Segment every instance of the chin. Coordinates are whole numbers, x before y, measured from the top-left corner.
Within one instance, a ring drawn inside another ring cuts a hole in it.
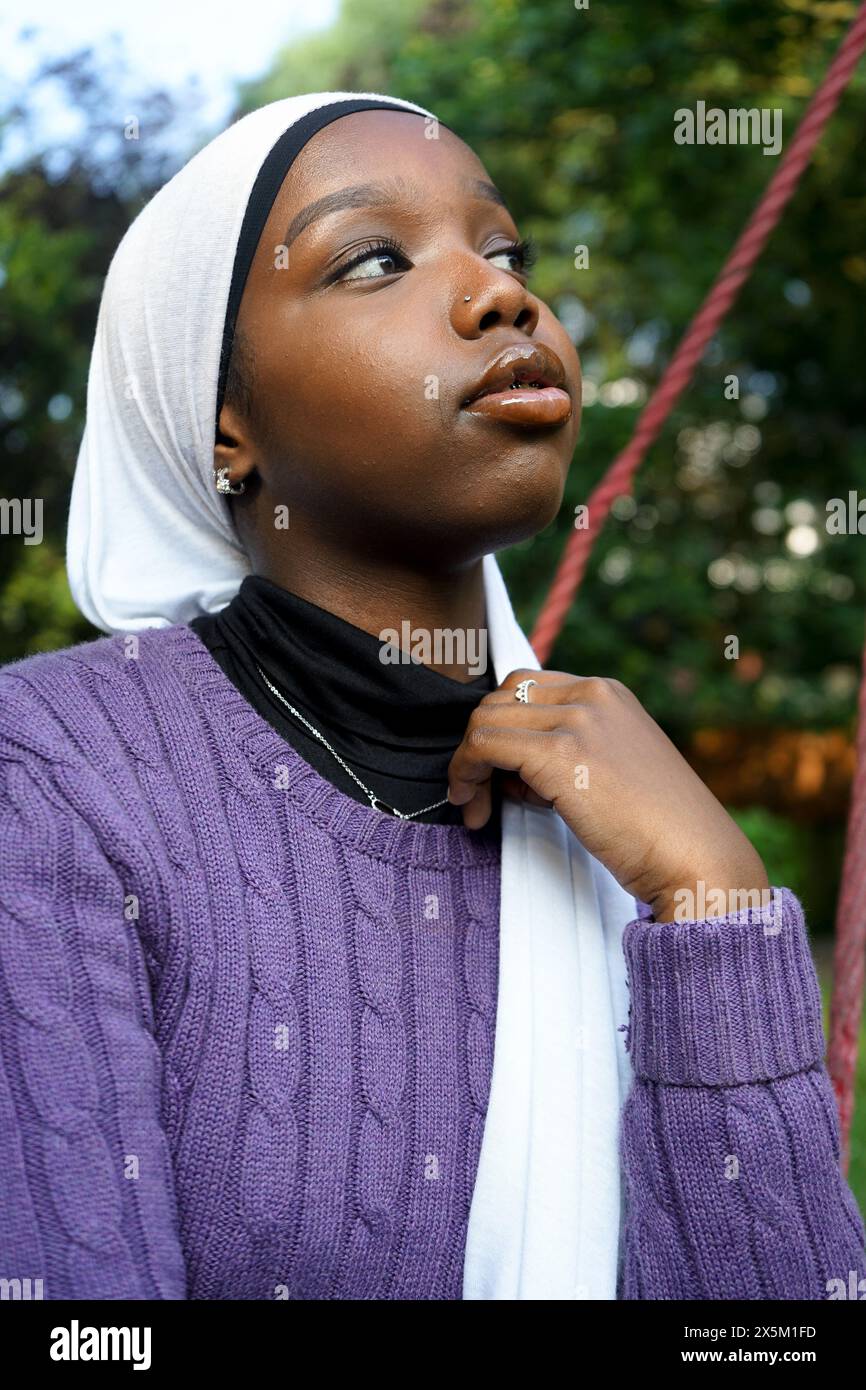
[[[519,486],[510,481],[491,494],[477,499],[477,505],[470,514],[451,516],[442,543],[453,558],[459,557],[463,562],[473,561],[488,553],[493,553],[532,538],[551,524],[556,518],[561,508],[564,486],[561,472],[554,479],[548,474],[542,478],[522,477]]]
[[[508,461],[505,467],[498,471],[495,490],[491,494],[485,511],[492,528],[504,537],[495,548],[501,548],[530,538],[546,528],[556,519],[562,505],[567,467],[553,451],[540,450]]]

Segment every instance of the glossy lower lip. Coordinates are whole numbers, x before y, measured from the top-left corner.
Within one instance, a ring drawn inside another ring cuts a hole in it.
[[[572,412],[571,398],[567,392],[558,387],[537,388],[511,388],[479,397],[462,408],[469,413],[523,427],[559,426],[568,420]]]

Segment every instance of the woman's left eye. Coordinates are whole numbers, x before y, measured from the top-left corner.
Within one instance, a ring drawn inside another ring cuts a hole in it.
[[[500,267],[512,272],[526,274],[536,258],[536,251],[531,238],[527,237],[508,246],[492,254],[488,258],[492,263],[501,257],[512,263]]]
[[[402,247],[397,242],[384,242],[365,248],[345,267],[337,273],[340,280],[355,279],[381,278],[395,273],[401,269],[408,268],[409,262]],[[378,267],[370,271],[371,266]]]

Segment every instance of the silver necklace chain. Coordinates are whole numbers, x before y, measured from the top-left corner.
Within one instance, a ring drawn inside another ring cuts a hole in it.
[[[410,813],[404,813],[382,801],[362,782],[325,738],[281,693],[271,682],[258,664],[257,669],[262,679],[274,696],[284,704],[328,750],[340,764],[344,770],[362,790],[368,798],[373,809],[380,808],[387,810],[399,818],[409,820],[445,805],[448,801],[447,797],[421,809]]]

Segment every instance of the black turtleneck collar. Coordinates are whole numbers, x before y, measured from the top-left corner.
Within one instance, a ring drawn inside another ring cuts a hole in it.
[[[366,803],[368,798],[330,753],[270,692],[255,669],[258,664],[285,698],[324,735],[357,776],[386,804],[408,813],[446,797],[448,764],[464,733],[471,712],[487,692],[497,687],[492,667],[476,679],[464,684],[417,662],[382,662],[380,639],[260,576],[247,576],[230,604],[218,613],[200,616],[189,623],[219,665],[248,701],[317,772],[349,796]],[[413,819],[438,824],[463,824],[460,809],[447,805]]]

